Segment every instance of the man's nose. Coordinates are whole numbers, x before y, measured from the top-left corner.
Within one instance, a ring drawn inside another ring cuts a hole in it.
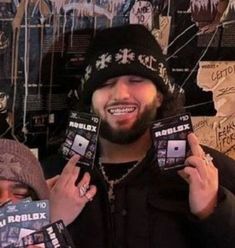
[[[115,100],[123,100],[128,99],[130,95],[130,91],[128,83],[125,79],[119,78],[121,79],[117,79],[113,88],[113,96]]]

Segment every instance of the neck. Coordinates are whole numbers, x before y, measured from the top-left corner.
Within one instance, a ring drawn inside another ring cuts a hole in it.
[[[101,155],[101,161],[104,163],[123,163],[131,161],[139,161],[143,159],[144,158],[152,143],[149,131],[148,129],[139,139],[132,143],[128,144],[119,144],[113,143],[105,139],[101,138],[100,137]]]

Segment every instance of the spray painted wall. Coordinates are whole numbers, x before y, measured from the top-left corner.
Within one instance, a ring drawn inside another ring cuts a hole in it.
[[[79,92],[80,76],[84,69],[83,61],[86,49],[96,30],[98,29],[130,23],[140,23],[148,27],[156,37],[162,48],[170,67],[172,77],[176,83],[184,88],[186,96],[186,109],[192,113],[196,132],[202,143],[216,148],[235,158],[235,114],[234,110],[235,88],[234,76],[235,72],[235,0],[154,0],[150,1],[120,0],[0,0],[0,137],[9,137],[17,139],[31,147],[37,147],[41,153],[46,154],[57,149],[62,142],[69,109],[75,109],[79,101]]]

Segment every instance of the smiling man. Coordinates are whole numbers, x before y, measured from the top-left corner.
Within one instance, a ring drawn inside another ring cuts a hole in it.
[[[160,106],[161,102],[161,97],[155,86],[150,80],[134,75],[130,75],[128,76],[120,76],[107,81],[103,86],[95,91],[92,98],[93,106],[93,111],[101,117],[102,121],[100,132],[102,137],[106,139],[109,138],[112,142],[121,144],[129,143],[135,140],[143,134],[151,121],[155,118],[156,112],[156,106]]]
[[[95,166],[91,173],[91,180],[97,187],[97,194],[80,215],[69,227],[70,232],[77,247],[100,248],[189,248],[197,247],[206,248],[219,247],[228,248],[235,240],[235,223],[234,219],[235,197],[235,165],[234,161],[211,149],[200,146],[195,135],[189,133],[188,140],[192,153],[185,161],[186,167],[180,171],[167,174],[161,173],[155,159],[149,127],[154,120],[173,115],[183,112],[183,91],[170,81],[165,61],[160,48],[153,36],[143,25],[127,25],[103,30],[97,33],[87,53],[87,65],[82,82],[82,92],[83,108],[100,116],[101,120],[99,143],[99,149]]]

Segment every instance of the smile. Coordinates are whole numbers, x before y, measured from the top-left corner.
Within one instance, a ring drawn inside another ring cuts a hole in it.
[[[124,107],[120,107],[121,106],[117,107],[113,107],[108,109],[108,112],[113,115],[122,115],[132,113],[136,110],[136,107],[132,106]]]

